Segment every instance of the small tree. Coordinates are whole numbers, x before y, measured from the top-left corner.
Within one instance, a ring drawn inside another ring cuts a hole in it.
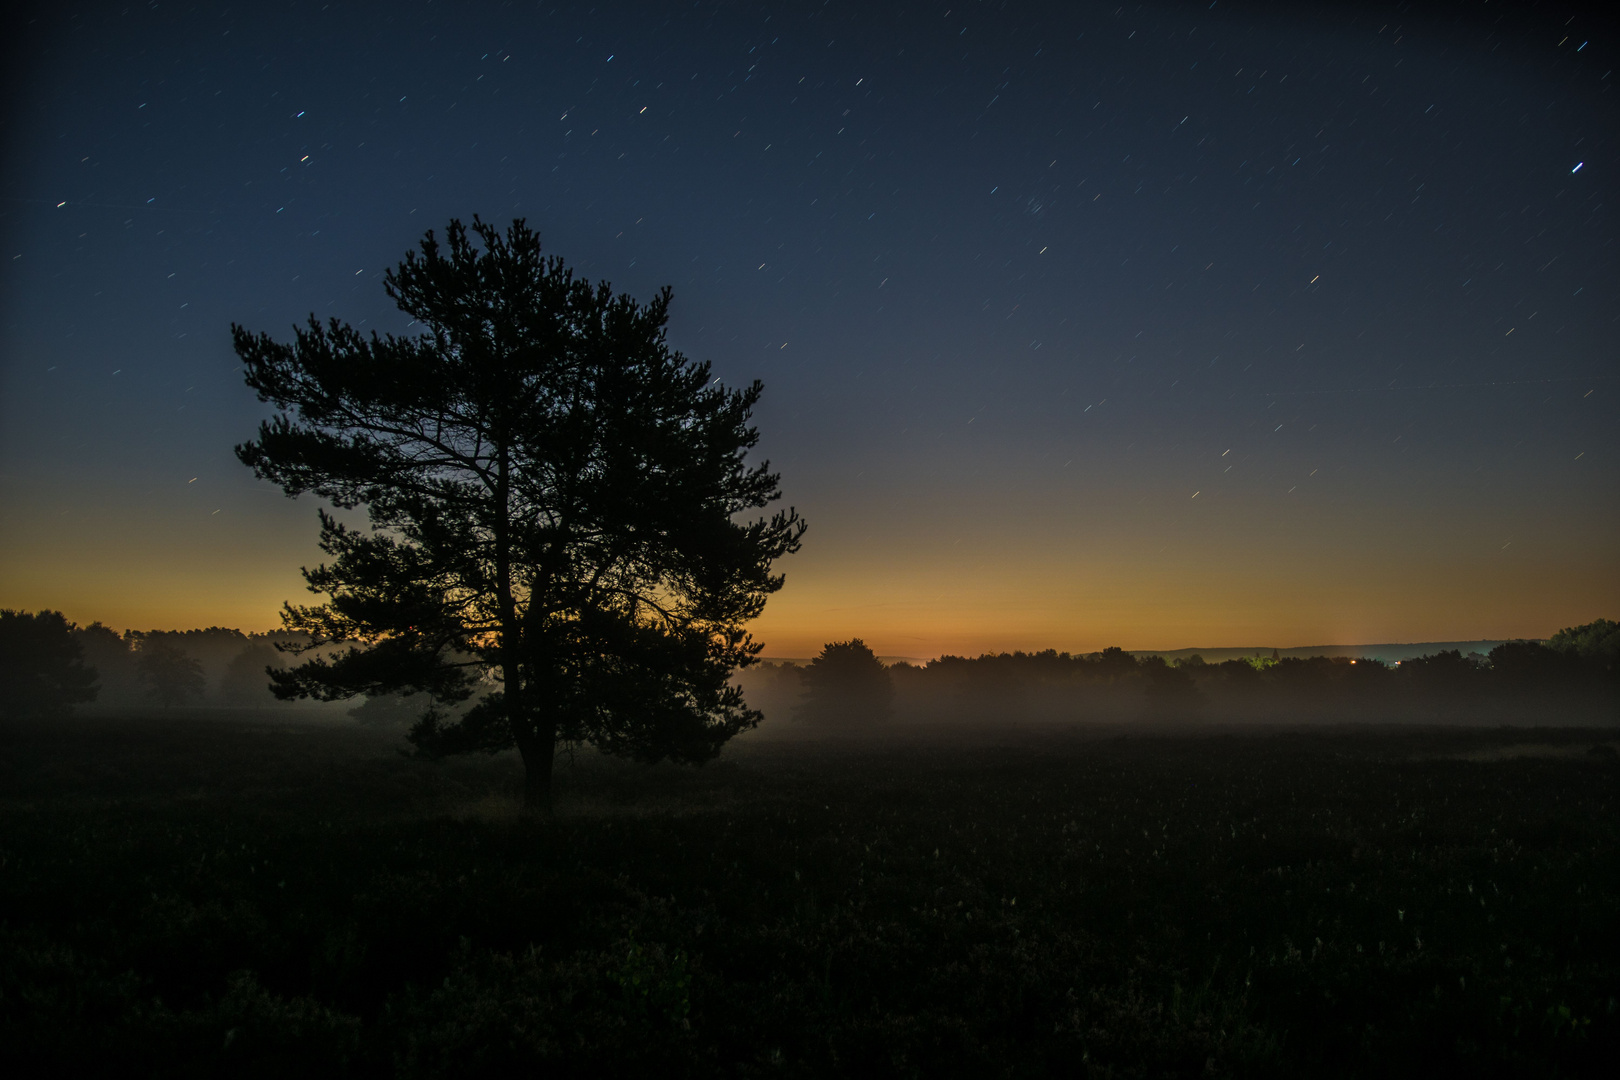
[[[386,278],[386,292],[425,332],[416,338],[364,336],[335,320],[298,330],[291,345],[232,327],[248,384],[282,411],[237,456],[291,496],[310,491],[343,508],[365,507],[371,528],[352,528],[321,512],[321,546],[334,561],[305,572],[311,591],[330,598],[318,607],[285,607],[284,625],[309,639],[293,652],[347,646],[271,675],[278,697],[331,700],[424,691],[440,702],[467,701],[487,671],[499,685],[453,722],[430,708],[409,736],[425,755],[517,747],[525,763],[527,803],[547,808],[556,744],[574,740],[638,760],[703,762],[759,718],[728,678],[759,651],[743,627],[782,584],[771,563],[798,548],[804,525],[792,510],[742,521],[780,496],[776,474],[745,459],[759,438],[748,422],[762,385],[730,390],[665,342],[669,289],[647,304],[576,279],[520,220],[503,233],[474,217],[472,230],[483,249],[453,220],[442,248],[432,232]]]
[[[158,636],[148,635],[141,638],[136,655],[137,674],[148,694],[162,705],[172,707],[201,696],[207,686],[201,663],[173,643]]]
[[[857,638],[844,642],[829,642],[803,671],[805,697],[798,710],[798,715],[804,719],[834,725],[861,725],[888,718],[892,714],[894,691],[889,672],[863,640]]]
[[[26,612],[0,609],[0,716],[9,719],[67,714],[75,704],[96,700],[96,671],[83,665],[81,648],[73,633],[76,628],[58,611]]]

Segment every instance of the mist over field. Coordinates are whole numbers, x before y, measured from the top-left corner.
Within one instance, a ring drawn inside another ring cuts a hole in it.
[[[947,656],[928,661],[867,659],[883,702],[874,709],[871,686],[833,686],[819,706],[812,702],[814,660],[766,660],[736,671],[734,681],[764,718],[749,738],[921,738],[995,737],[1081,726],[1183,728],[1336,723],[1556,726],[1620,723],[1620,693],[1602,668],[1541,642],[1484,642],[1335,647],[1330,650],[1248,648],[1132,654],[1116,648],[1082,655],[1055,652],[987,654],[974,658]],[[407,726],[433,704],[425,694],[385,694],[343,702],[279,701],[270,693],[265,668],[281,669],[300,658],[275,647],[298,639],[285,634],[248,634],[227,628],[116,633],[98,624],[74,632],[88,665],[97,672],[98,695],[83,707],[99,714],[159,707],[261,712],[291,709],[310,716]],[[160,649],[175,652],[194,673],[163,695],[142,669],[143,658]]]
[[[1613,979],[1620,966],[1616,740],[1612,729],[1336,725],[1228,730],[1160,724],[991,727],[996,739],[767,738],[810,723],[768,722],[703,769],[638,765],[585,751],[560,764],[554,815],[524,812],[520,769],[511,752],[435,763],[400,754],[402,728],[285,709],[148,708],[0,727],[0,994],[0,1059],[14,1075],[264,1071],[314,1076],[719,1075],[1347,1075],[1603,1076],[1620,1043]]]
[[[564,745],[548,810],[530,804],[518,754],[498,746],[450,757],[421,751],[423,725],[470,716],[496,684],[458,703],[390,692],[321,704],[275,701],[266,683],[291,660],[323,659],[333,646],[289,655],[270,637],[222,629],[121,634],[43,613],[0,612],[0,953],[0,1062],[17,1071],[296,1071],[312,1075],[497,1076],[542,1068],[558,1075],[983,1075],[987,1073],[1280,1076],[1466,1070],[1594,1076],[1620,1046],[1617,777],[1616,624],[1602,619],[1547,638],[1381,658],[1253,653],[1210,664],[1200,655],[1017,653],[884,664],[860,638],[831,643],[807,662],[758,662],[733,676],[761,720],[704,767],[618,760],[585,741]]]
[[[733,674],[749,706],[763,715],[749,739],[991,737],[1090,726],[1184,729],[1344,723],[1549,726],[1620,723],[1620,700],[1602,642],[1588,642],[1585,658],[1572,643],[1587,627],[1548,641],[1496,641],[1279,649],[1210,649],[1135,654],[1118,649],[1079,655],[1051,651],[913,660],[879,659],[860,642],[855,672],[835,672],[817,684],[817,660],[764,660]],[[295,634],[248,634],[227,628],[117,633],[97,624],[73,631],[87,665],[96,671],[97,697],[82,707],[98,714],[158,707],[261,712],[292,709],[306,715],[406,727],[433,704],[427,695],[389,693],[342,702],[278,701],[270,691],[265,668],[282,669],[301,658],[276,646],[299,641]],[[157,675],[143,668],[157,651],[170,653],[190,675]]]
[[[873,710],[856,689],[816,706],[809,666],[767,662],[737,674],[750,702],[765,713],[771,734],[903,735],[912,738],[1059,729],[1087,725],[1145,725],[1193,730],[1210,726],[1335,724],[1600,725],[1620,722],[1620,694],[1603,669],[1584,667],[1537,643],[1499,643],[1487,654],[1441,650],[1389,664],[1376,659],[1339,656],[1277,657],[1275,650],[1211,664],[1197,654],[1168,662],[1156,655],[1136,657],[1117,649],[1078,657],[1051,652],[940,658],[920,666],[900,661],[883,670],[890,695],[886,706]]]
[[[1140,0],[787,0],[765,3],[152,3],[19,5],[0,40],[8,109],[0,169],[0,1077],[551,1078],[1583,1078],[1612,1076],[1620,1047],[1620,622],[1620,412],[1616,408],[1615,33],[1568,0]]]

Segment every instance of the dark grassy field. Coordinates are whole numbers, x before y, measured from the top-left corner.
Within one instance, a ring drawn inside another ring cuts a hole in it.
[[[1620,1058],[1620,787],[1611,731],[1338,729],[1236,733],[1137,730],[886,745],[743,740],[702,771],[627,766],[586,753],[561,769],[557,818],[537,821],[517,812],[517,767],[507,757],[432,765],[402,758],[397,735],[341,722],[198,714],[181,718],[85,718],[0,731],[0,1063],[8,1076],[55,1075],[835,1075],[1597,1075]]]

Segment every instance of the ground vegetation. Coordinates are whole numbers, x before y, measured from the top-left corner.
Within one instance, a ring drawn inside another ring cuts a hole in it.
[[[1620,820],[1613,732],[1386,728],[1180,733],[1162,726],[946,742],[775,744],[750,734],[701,772],[586,755],[560,768],[554,818],[523,814],[520,774],[510,755],[429,764],[400,756],[395,735],[368,725],[276,721],[269,712],[251,724],[198,716],[84,717],[8,728],[0,769],[0,1063],[9,1074],[503,1076],[536,1071],[558,1076],[1600,1076],[1620,1054]]]

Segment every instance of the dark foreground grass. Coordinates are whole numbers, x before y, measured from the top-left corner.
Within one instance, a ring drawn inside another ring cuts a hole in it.
[[[431,765],[401,758],[396,735],[332,724],[218,717],[85,719],[0,733],[0,1071],[21,1075],[1084,1075],[1597,1075],[1620,1058],[1620,869],[1613,732],[1444,730],[1026,736],[1020,745],[812,745],[745,741],[703,771],[633,767],[586,755],[560,775],[558,817],[539,821],[518,813],[515,764],[504,758]]]

